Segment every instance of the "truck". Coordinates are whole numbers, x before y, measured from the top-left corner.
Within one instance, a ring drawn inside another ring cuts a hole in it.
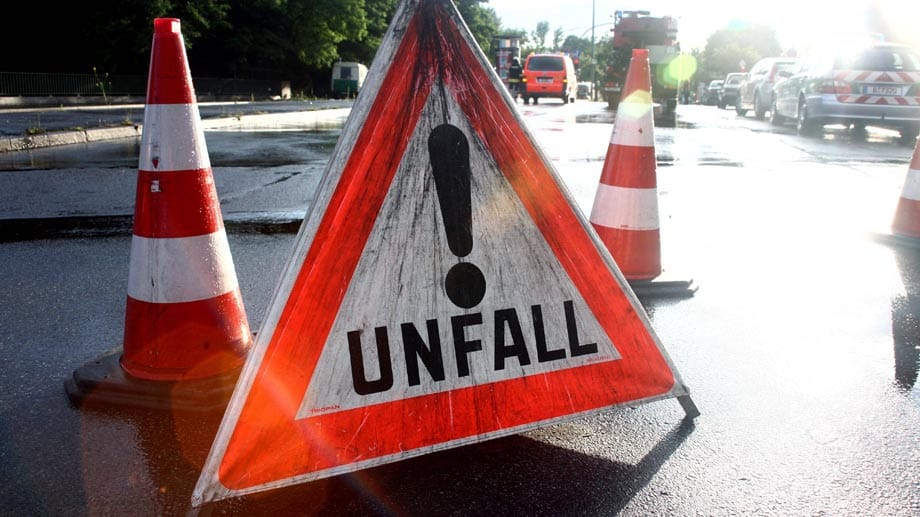
[[[660,125],[673,127],[676,121],[676,108],[678,103],[679,81],[668,73],[667,67],[680,53],[680,48],[677,38],[677,19],[670,16],[652,17],[649,11],[615,11],[612,43],[613,47],[612,57],[606,65],[603,89],[603,95],[610,109],[615,110],[619,104],[628,71],[633,49],[642,48],[648,49],[649,55],[652,97],[655,108],[655,122]]]

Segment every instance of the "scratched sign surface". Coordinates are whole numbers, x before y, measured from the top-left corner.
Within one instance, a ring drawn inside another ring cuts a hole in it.
[[[515,106],[448,0],[410,0],[400,5],[336,148],[238,384],[193,495],[193,504],[304,482],[551,424],[622,404],[683,395],[687,392],[619,271],[515,112]]]

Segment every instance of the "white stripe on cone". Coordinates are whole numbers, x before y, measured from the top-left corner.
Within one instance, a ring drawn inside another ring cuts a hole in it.
[[[152,303],[170,303],[195,301],[213,298],[237,289],[238,284],[225,229],[207,235],[179,238],[146,238],[134,235],[132,240],[128,286],[128,295],[135,299]]]
[[[621,117],[617,120],[611,135],[610,143],[616,145],[643,147],[652,147],[654,144],[654,131],[650,130],[651,124],[642,118]]]
[[[615,119],[610,141],[614,145],[645,147],[654,147],[653,114],[653,105],[649,92],[638,90],[631,94],[618,105],[618,111]]]
[[[146,171],[170,171],[193,170],[211,168],[197,104],[148,104],[145,109],[145,120],[143,129],[140,153],[139,168]]]
[[[920,170],[911,168],[908,171],[902,190],[901,197],[907,199],[918,201],[920,201]]]
[[[641,230],[652,230],[660,228],[657,201],[657,188],[632,188],[613,186],[600,183],[596,195],[590,218],[590,222],[609,228]]]

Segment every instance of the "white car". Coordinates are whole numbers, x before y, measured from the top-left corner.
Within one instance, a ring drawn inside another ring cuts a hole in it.
[[[763,120],[773,101],[773,87],[780,73],[793,69],[799,62],[798,58],[779,57],[763,58],[755,64],[739,86],[736,104],[736,113],[740,116],[745,116],[748,111],[754,109],[756,119]]]

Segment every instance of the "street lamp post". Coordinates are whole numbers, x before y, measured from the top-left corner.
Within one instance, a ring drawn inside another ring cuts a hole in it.
[[[597,101],[596,84],[596,80],[595,76],[596,70],[595,41],[595,6],[596,0],[592,0],[592,11],[591,34],[591,82],[592,100]]]

